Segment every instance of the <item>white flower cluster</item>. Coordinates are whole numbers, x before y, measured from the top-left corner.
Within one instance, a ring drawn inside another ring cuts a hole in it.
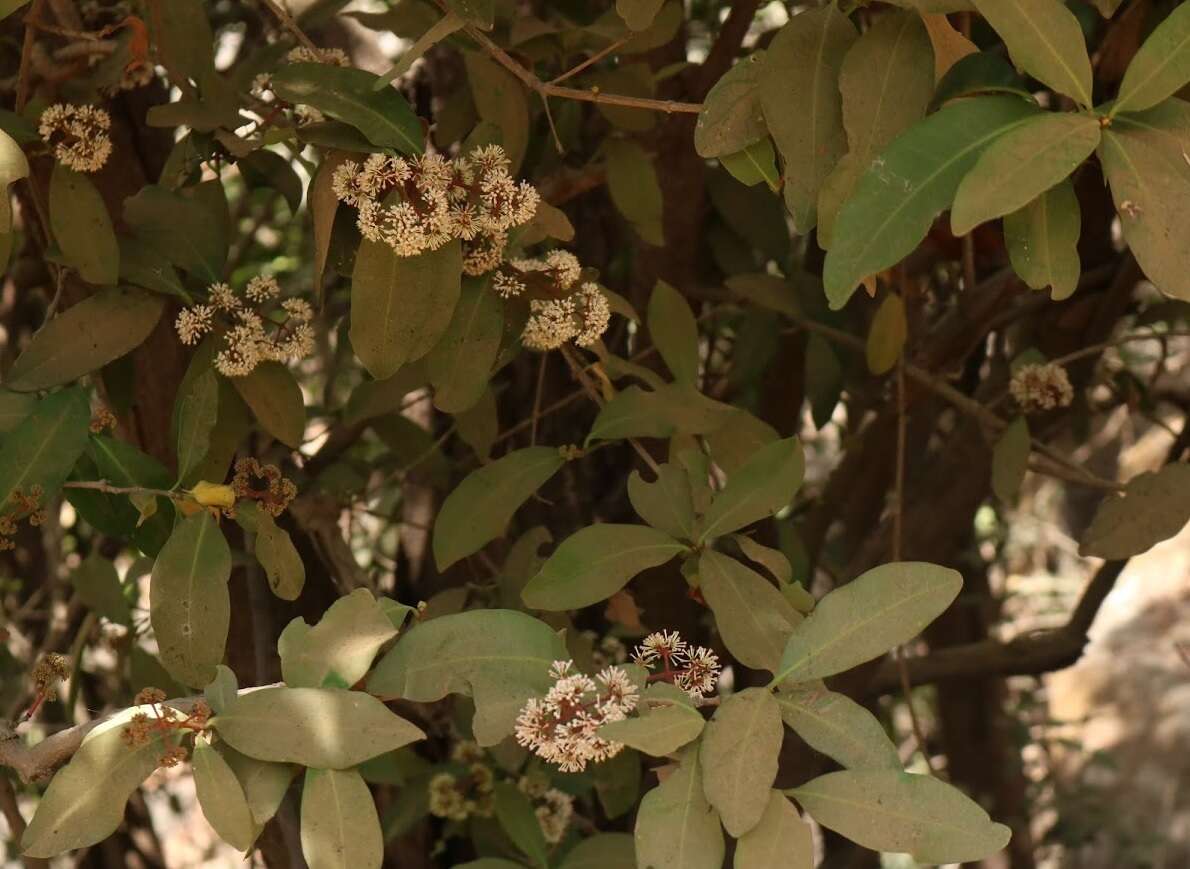
[[[520,777],[517,786],[535,804],[534,811],[546,842],[550,844],[557,844],[562,840],[569,827],[574,815],[573,797],[556,788],[550,787],[547,779],[539,775],[528,775]]]
[[[608,299],[594,282],[587,282],[582,284],[578,291],[563,299],[535,300],[530,301],[530,314],[522,333],[522,344],[530,350],[546,351],[558,348],[568,341],[572,341],[579,346],[588,346],[598,340],[607,329],[611,313]]]
[[[471,816],[490,817],[493,813],[493,795],[494,777],[490,767],[477,762],[469,765],[466,774],[458,775],[447,772],[441,772],[433,776],[429,783],[429,811],[435,816],[463,822]]]
[[[247,375],[262,361],[286,362],[306,357],[314,349],[313,310],[303,299],[291,298],[275,303],[282,291],[274,277],[258,276],[247,282],[242,299],[226,282],[209,285],[207,302],[185,308],[178,315],[175,326],[181,341],[189,346],[221,326],[224,346],[216,355],[214,363],[217,370],[229,378]]]
[[[55,159],[69,168],[79,172],[97,172],[106,162],[112,150],[112,144],[110,136],[111,118],[105,110],[88,105],[77,106],[70,104],[57,103],[46,109],[41,115],[39,121],[39,134],[46,143],[53,148]]]
[[[549,672],[555,683],[544,698],[530,698],[521,711],[516,723],[515,734],[518,743],[564,772],[578,772],[584,770],[589,762],[597,762],[616,756],[624,745],[598,737],[598,730],[605,723],[624,720],[639,700],[637,689],[624,671],[609,667],[593,678],[573,671],[573,661],[556,661]]]
[[[347,160],[334,171],[331,188],[340,200],[358,209],[357,224],[364,238],[385,243],[403,257],[438,249],[455,238],[463,241],[465,273],[472,275],[484,274],[502,263],[508,230],[528,222],[536,212],[540,194],[528,182],[516,182],[509,173],[509,161],[501,147],[492,144],[474,149],[468,155],[450,160],[434,153],[408,159],[380,154],[371,155],[362,163]]]
[[[1020,407],[1027,412],[1045,411],[1068,406],[1073,402],[1074,392],[1066,371],[1062,366],[1052,363],[1022,365],[1014,373],[1010,383],[1010,392]]]
[[[717,656],[708,648],[688,644],[676,631],[650,633],[635,649],[632,657],[634,662],[654,672],[650,679],[657,677],[662,681],[667,681],[687,692],[693,699],[701,700],[714,691],[718,681],[720,666]]]

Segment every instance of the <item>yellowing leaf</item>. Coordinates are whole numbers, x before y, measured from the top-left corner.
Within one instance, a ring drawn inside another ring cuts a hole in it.
[[[896,562],[876,567],[823,597],[809,616],[795,627],[784,652],[775,682],[803,682],[839,673],[872,659],[915,636],[954,601],[962,586],[962,578],[958,571],[923,562]]]
[[[404,698],[416,702],[432,702],[454,692],[472,696],[476,707],[473,728],[476,740],[482,745],[493,745],[512,732],[515,719],[529,697],[544,695],[551,683],[548,672],[553,661],[567,657],[562,641],[547,624],[518,611],[493,609],[472,611],[434,618],[416,625],[401,637],[392,650],[383,657],[368,679],[367,691],[383,696]]]
[[[212,719],[212,724],[221,737],[237,750],[259,760],[299,764],[320,769],[345,769],[425,737],[421,730],[390,711],[377,698],[362,692],[328,688],[270,687],[240,694],[226,710]]]
[[[868,367],[873,374],[880,375],[886,373],[894,367],[901,356],[907,337],[908,327],[904,303],[899,295],[890,292],[883,300],[874,317],[869,331],[866,347],[866,355]]]
[[[1100,140],[1100,126],[1096,118],[1075,113],[1048,113],[1031,118],[993,142],[982,154],[957,189],[951,215],[952,232],[957,236],[966,234],[980,223],[1016,211],[1066,178],[1095,150]]]
[[[973,0],[975,7],[1003,39],[1014,62],[1018,67],[1058,92],[1071,97],[1084,106],[1092,106],[1092,72],[1083,32],[1074,14],[1059,0]]]
[[[992,822],[981,807],[957,789],[933,777],[886,770],[858,770],[831,773],[814,779],[792,791],[792,795],[817,822],[863,846],[878,851],[908,852],[919,862],[933,864],[975,862],[999,851],[1008,843],[1012,832],[1006,826]]]
[[[706,731],[700,743],[699,756],[703,779],[703,789],[709,803],[719,811],[724,827],[734,837],[740,837],[758,824],[769,801],[769,791],[776,776],[783,733],[780,711],[771,691],[763,688],[748,688],[725,699],[706,726]]]
[[[1004,236],[1011,263],[1018,276],[1033,289],[1051,289],[1051,298],[1056,301],[1067,298],[1075,292],[1082,270],[1077,245],[1081,230],[1081,211],[1073,186],[1068,180],[1052,188],[1021,209],[1005,216],[1003,222]]]

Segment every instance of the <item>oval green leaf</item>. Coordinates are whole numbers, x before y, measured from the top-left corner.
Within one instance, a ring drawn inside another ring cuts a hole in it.
[[[240,852],[248,852],[256,838],[256,826],[241,785],[225,759],[206,740],[198,740],[195,745],[191,758],[197,797],[204,816],[218,835],[227,843]]]
[[[637,814],[634,836],[637,866],[653,869],[722,869],[725,852],[725,843],[717,812],[705,799],[697,749],[690,749],[684,755],[680,767],[642,799]]]
[[[732,869],[768,869],[779,866],[783,869],[813,869],[814,861],[813,839],[809,825],[802,819],[797,810],[779,791],[771,791],[763,814],[758,824],[738,840]]]
[[[1149,35],[1129,63],[1111,111],[1113,115],[1119,112],[1137,112],[1156,106],[1182,89],[1190,80],[1190,6],[1179,3]]]
[[[1086,108],[1092,105],[1092,71],[1083,31],[1075,15],[1059,0],[972,0],[976,8],[1002,38],[1016,66],[1053,89],[1074,99]]]
[[[384,839],[374,800],[366,783],[357,770],[310,769],[306,771],[302,793],[300,827],[302,852],[310,869],[379,869],[383,861]]]
[[[805,462],[799,438],[792,437],[766,445],[756,451],[750,459],[731,476],[722,490],[717,493],[703,519],[703,525],[699,540],[704,541],[726,534],[774,514],[789,505],[804,476]]]
[[[749,668],[775,671],[794,627],[801,622],[802,617],[776,588],[762,576],[736,560],[710,549],[705,549],[699,560],[699,589],[715,617],[716,626],[728,650],[739,661]]]
[[[108,285],[116,283],[119,273],[119,248],[110,217],[101,195],[89,178],[57,162],[52,171],[49,194],[49,214],[52,233],[66,259],[85,281],[92,284]]]
[[[739,838],[759,823],[769,801],[769,793],[777,773],[779,755],[784,732],[779,707],[770,690],[762,688],[748,688],[725,699],[707,725],[699,750],[704,792],[708,802],[719,812],[723,825],[730,835]]]
[[[883,726],[872,713],[846,695],[830,691],[820,683],[782,689],[776,696],[783,722],[811,747],[848,769],[903,769],[897,749],[888,736]]]
[[[1081,264],[1077,246],[1081,230],[1081,211],[1072,183],[1067,179],[1035,199],[1023,208],[1004,217],[1003,228],[1011,264],[1019,277],[1033,289],[1051,289],[1051,299],[1059,302],[1075,293],[1081,272]]]
[[[306,421],[304,401],[301,389],[293,375],[283,364],[273,361],[267,361],[257,365],[247,376],[228,378],[252,412],[263,429],[280,442],[294,449],[300,446],[304,437]]]

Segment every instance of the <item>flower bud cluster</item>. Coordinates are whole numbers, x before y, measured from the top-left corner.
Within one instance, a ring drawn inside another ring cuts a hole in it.
[[[713,692],[717,684],[721,667],[717,657],[710,649],[689,644],[675,631],[650,633],[636,648],[632,657],[634,662],[650,671],[649,681],[667,681],[685,691],[692,699],[701,700]]]
[[[479,276],[501,264],[509,230],[533,219],[539,200],[539,194],[529,182],[516,182],[509,173],[509,161],[501,146],[489,145],[473,149],[468,155],[449,160],[434,153],[411,158],[374,154],[362,162],[347,161],[338,166],[332,177],[332,190],[341,201],[358,208],[357,226],[365,239],[386,244],[400,256],[411,256],[440,248],[456,238],[463,242],[465,273]]]
[[[292,481],[282,475],[278,467],[271,464],[263,465],[254,457],[245,457],[237,460],[231,487],[236,497],[256,501],[261,509],[275,517],[282,513],[297,494],[297,487]]]
[[[1062,366],[1052,363],[1022,365],[1014,373],[1010,383],[1010,392],[1020,407],[1027,412],[1045,411],[1068,406],[1073,402],[1074,392],[1066,371]]]
[[[608,299],[594,281],[582,281],[582,267],[575,255],[565,250],[552,250],[543,257],[512,259],[500,264],[492,277],[492,289],[503,298],[527,297],[529,301],[529,317],[522,332],[522,343],[528,349],[540,351],[554,350],[571,340],[578,346],[588,346],[600,338],[607,328],[611,313]]]
[[[36,527],[42,525],[48,518],[47,512],[40,504],[45,491],[40,484],[34,484],[26,494],[19,486],[13,490],[6,502],[0,506],[0,551],[12,550],[16,547],[11,538],[17,534],[19,522],[23,520],[28,522],[30,526]]]
[[[121,739],[130,749],[146,745],[156,738],[161,737],[163,752],[158,758],[158,766],[168,768],[173,767],[188,758],[188,751],[181,743],[172,741],[188,733],[200,733],[205,730],[213,713],[208,704],[203,700],[196,701],[189,713],[184,714],[172,707],[164,705],[166,694],[159,689],[150,687],[139,692],[134,701],[137,706],[148,707],[148,712],[136,712],[121,733]]]
[[[105,110],[93,106],[56,103],[43,111],[39,120],[39,136],[52,148],[56,161],[73,170],[86,173],[98,171],[106,162],[112,150],[112,142],[110,137],[111,117]]]
[[[578,772],[584,770],[589,762],[598,762],[615,756],[624,748],[623,744],[603,739],[597,734],[602,724],[625,719],[638,703],[638,690],[623,670],[608,667],[593,678],[573,671],[573,661],[556,661],[549,672],[555,683],[543,698],[529,698],[516,721],[515,736],[518,743],[564,772]]]
[[[521,776],[517,783],[517,788],[529,798],[543,835],[547,843],[552,845],[560,843],[569,828],[574,815],[574,797],[556,788],[551,787],[547,778],[539,773]]]
[[[175,324],[180,340],[187,345],[195,344],[207,334],[220,331],[224,346],[215,356],[215,368],[227,377],[247,376],[263,361],[285,362],[306,357],[314,349],[313,310],[306,301],[296,298],[279,299],[281,289],[274,277],[258,276],[249,281],[241,297],[226,282],[209,285],[207,302],[186,307],[179,313]]]

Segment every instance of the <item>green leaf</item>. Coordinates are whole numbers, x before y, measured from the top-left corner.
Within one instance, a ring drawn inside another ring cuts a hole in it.
[[[763,446],[730,477],[726,485],[716,495],[703,520],[703,527],[698,541],[706,541],[738,529],[772,515],[789,505],[804,476],[805,463],[801,443],[795,436]]]
[[[647,323],[654,345],[673,374],[676,381],[693,385],[697,383],[699,367],[699,340],[697,322],[689,305],[681,294],[666,282],[658,280],[650,297],[647,314]]]
[[[847,52],[839,73],[839,88],[842,99],[842,120],[850,149],[824,181],[818,197],[819,238],[828,250],[833,242],[833,228],[840,208],[849,197],[860,176],[873,160],[895,137],[924,116],[934,89],[934,53],[929,36],[920,16],[912,13],[892,12],[879,16]]]
[[[1124,559],[1144,552],[1156,544],[1177,535],[1190,519],[1190,465],[1182,463],[1168,465],[1155,472],[1145,472],[1130,479],[1122,493],[1109,495],[1100,503],[1092,523],[1081,539],[1079,553],[1082,557],[1096,557],[1112,560]]]
[[[843,125],[839,78],[845,56],[858,36],[846,15],[831,5],[798,13],[780,30],[770,44],[759,75],[759,92],[765,120],[786,166],[784,196],[797,232],[805,235],[816,225],[818,193],[825,179],[845,152],[847,145]]]
[[[200,464],[210,448],[211,434],[217,422],[217,412],[219,400],[219,382],[213,369],[206,369],[189,384],[181,384],[187,390],[178,403],[177,446],[178,480],[189,481],[192,471]]]
[[[124,288],[112,288],[98,291],[50,320],[36,334],[9,371],[5,386],[16,391],[35,391],[71,382],[126,354],[141,344],[157,324],[163,309],[163,300],[158,296]]]
[[[136,194],[124,201],[123,219],[142,242],[171,264],[194,275],[206,283],[220,281],[227,253],[226,242],[219,220],[201,201],[185,197],[159,186],[147,185]]]
[[[271,515],[263,511],[257,511],[256,524],[255,555],[264,570],[270,588],[278,598],[289,601],[296,600],[303,589],[306,576],[304,564],[288,532],[278,526]]]
[[[640,518],[653,527],[671,537],[689,541],[694,535],[693,495],[689,479],[684,469],[674,464],[665,463],[659,466],[656,480],[651,483],[645,481],[639,471],[634,470],[628,480],[627,488],[629,500]]]
[[[616,0],[616,11],[628,26],[630,30],[639,31],[645,30],[652,24],[663,4],[664,0]]]
[[[1190,248],[1182,242],[1182,229],[1190,223],[1190,167],[1185,159],[1184,144],[1190,132],[1190,103],[1173,98],[1142,114],[1116,117],[1111,127],[1104,130],[1099,155],[1119,216],[1124,236],[1144,273],[1162,292],[1182,300],[1190,300]]]
[[[38,403],[38,398],[34,395],[10,391],[6,389],[0,389],[0,436],[12,430],[31,414]]]
[[[65,258],[84,280],[92,284],[113,284],[117,282],[119,271],[119,248],[111,221],[102,197],[88,177],[56,162],[51,176],[49,196],[49,210],[52,233]]]
[[[216,674],[210,683],[204,687],[203,694],[204,698],[216,714],[221,713],[235,701],[239,688],[237,679],[233,671],[227,666],[221,664],[216,667]]]
[[[1004,825],[993,823],[983,809],[957,789],[929,776],[887,770],[837,771],[814,779],[790,792],[815,821],[872,850],[910,853],[917,861],[925,863],[961,863],[978,861],[1003,849],[1010,839],[1011,831]]]
[[[259,364],[246,376],[228,378],[232,384],[251,410],[263,429],[280,442],[294,449],[300,446],[304,437],[306,422],[304,400],[300,386],[287,367],[276,361],[267,361]]]
[[[800,311],[798,300],[798,288],[795,283],[774,275],[759,273],[733,275],[725,279],[725,284],[730,290],[762,308],[795,317]]]
[[[757,825],[767,806],[770,788],[776,776],[783,731],[780,710],[771,692],[763,688],[748,688],[725,699],[706,726],[706,731],[700,743],[699,758],[703,776],[703,789],[709,803],[717,810],[728,833],[738,838]]]
[[[300,617],[293,619],[281,634],[278,643],[283,679],[291,687],[321,687],[331,675],[348,685],[354,685],[366,674],[380,648],[398,632],[368,589],[360,588],[334,602],[315,626],[311,627]]]
[[[740,548],[745,557],[752,561],[765,567],[778,581],[779,586],[786,586],[793,582],[793,568],[785,554],[779,550],[765,546],[742,534],[734,534],[730,537]]]
[[[494,790],[493,805],[495,816],[500,825],[518,849],[529,857],[532,865],[546,868],[549,864],[549,849],[530,800],[515,784],[508,780],[497,784]]]
[[[605,404],[593,424],[586,442],[634,437],[668,438],[679,432],[685,434],[706,434],[723,426],[737,410],[732,407],[708,398],[687,384],[668,384],[658,389],[647,391],[633,385],[623,390]]]
[[[279,154],[265,149],[254,151],[236,163],[246,183],[250,188],[267,187],[275,191],[284,198],[290,210],[291,216],[296,214],[302,200],[303,184],[290,162]]]
[[[82,602],[96,614],[118,624],[127,626],[131,625],[131,613],[130,606],[114,564],[93,551],[71,574],[70,581]]]
[[[885,296],[872,321],[869,331],[866,346],[866,357],[869,370],[876,375],[884,374],[892,369],[900,358],[907,338],[908,326],[904,303],[901,297],[893,292]]]
[[[1179,3],[1149,35],[1129,63],[1110,112],[1113,116],[1120,112],[1139,112],[1153,107],[1180,91],[1190,80],[1190,7]]]
[[[662,246],[664,242],[663,198],[656,170],[650,155],[637,143],[622,139],[610,139],[605,142],[603,148],[606,160],[608,190],[615,208],[631,223],[640,237],[650,245]]]
[[[1092,104],[1092,72],[1083,32],[1075,15],[1059,0],[973,0],[975,7],[1003,39],[1011,57],[1016,66],[1056,91],[1074,99],[1087,108]]]
[[[368,679],[367,691],[384,696],[398,697],[417,702],[434,702],[453,692],[471,696],[477,706],[472,728],[479,745],[493,745],[512,732],[517,715],[530,697],[544,695],[552,681],[547,673],[553,661],[567,657],[562,641],[548,625],[519,611],[493,609],[472,611],[435,618],[413,626],[381,660]]]
[[[649,526],[602,523],[583,528],[562,542],[537,574],[526,585],[522,593],[523,603],[532,608],[553,611],[581,608],[606,599],[621,589],[638,573],[665,563],[688,549],[686,545]]]
[[[644,796],[638,809],[634,834],[637,866],[652,869],[721,869],[725,853],[725,845],[717,811],[706,801],[697,750],[692,748],[684,754],[680,767],[659,785]]]
[[[775,682],[803,682],[839,673],[872,659],[915,636],[954,601],[962,587],[962,578],[958,571],[923,562],[897,562],[878,566],[824,596],[809,616],[795,627],[784,652]]]
[[[435,520],[433,543],[434,556],[439,570],[444,570],[460,559],[477,551],[492,540],[502,535],[516,510],[566,463],[556,447],[531,447],[511,452],[471,473],[447,497]]]
[[[500,129],[501,142],[510,161],[510,171],[515,177],[523,160],[529,142],[530,116],[527,92],[523,84],[509,72],[483,53],[468,51],[463,53],[467,79],[478,117]]]
[[[320,769],[346,769],[384,752],[393,750],[425,737],[420,729],[392,713],[377,698],[362,692],[328,688],[270,687],[240,694],[227,710],[211,720],[216,730],[234,749],[259,760],[299,764]]]
[[[1026,417],[1018,416],[1009,425],[995,443],[992,459],[992,491],[1002,501],[1010,504],[1015,502],[1026,473],[1031,450],[1031,438]]]
[[[819,334],[811,334],[806,342],[805,365],[805,392],[811,407],[812,420],[817,428],[821,429],[831,421],[835,409],[841,396],[843,384],[843,373],[842,364],[829,341]]]
[[[781,180],[776,161],[776,155],[771,139],[767,137],[735,153],[722,155],[719,159],[721,164],[736,180],[745,185],[752,186],[764,181],[773,192],[779,192]]]
[[[1035,199],[1023,208],[1004,217],[1003,229],[1011,263],[1018,276],[1033,289],[1051,289],[1051,298],[1055,301],[1063,300],[1075,293],[1082,270],[1077,245],[1081,229],[1081,210],[1072,184],[1068,179]]]
[[[758,84],[764,51],[758,51],[741,59],[724,74],[706,95],[694,132],[694,145],[697,153],[704,158],[720,157],[741,151],[769,135],[760,103]]]
[[[307,206],[311,216],[313,245],[313,284],[318,299],[322,298],[327,261],[331,246],[332,232],[340,202],[333,189],[333,179],[335,170],[354,155],[337,150],[330,151],[319,165],[309,185]]]
[[[350,338],[356,354],[367,370],[378,379],[390,377],[407,362],[421,358],[431,350],[448,328],[461,292],[462,257],[460,244],[454,240],[440,249],[405,258],[383,243],[364,240],[359,247],[352,276]]]
[[[227,585],[231,570],[230,549],[221,531],[208,512],[201,511],[178,524],[158,556],[153,568],[150,586],[151,623],[157,638],[162,664],[175,680],[191,687],[205,686],[214,678],[217,665],[222,662],[230,621],[230,597]]]
[[[1031,118],[993,142],[982,154],[957,189],[951,215],[952,232],[957,236],[964,235],[983,222],[1014,212],[1068,177],[1098,146],[1101,136],[1098,120],[1091,116],[1069,113],[1048,113]]]
[[[190,298],[173,267],[162,259],[143,242],[136,239],[121,236],[118,240],[119,248],[119,278],[127,283],[152,291],[177,297],[190,302]]]
[[[562,863],[560,869],[636,869],[634,842],[631,835],[624,833],[598,833],[582,840],[569,851]]]
[[[796,808],[778,791],[771,791],[760,822],[738,840],[734,857],[733,869],[770,869],[779,865],[785,869],[813,869],[814,863],[813,839],[809,825],[803,821]]]
[[[935,218],[951,204],[958,185],[987,146],[1037,111],[1023,100],[1013,97],[983,97],[952,103],[905,131],[872,163],[856,185],[855,192],[840,211],[834,231],[834,241],[824,264],[824,283],[832,309],[841,308],[864,278],[889,268],[911,252],[926,235]]]
[[[810,747],[849,769],[903,769],[897,750],[881,724],[872,713],[846,695],[832,692],[820,683],[803,685],[779,691],[776,696],[783,722],[802,738]]]
[[[383,861],[384,840],[374,800],[366,783],[357,770],[310,769],[306,771],[302,793],[300,827],[302,852],[310,869],[380,869]]]
[[[491,388],[485,388],[478,401],[469,408],[453,414],[458,437],[473,450],[476,457],[481,462],[486,462],[499,434],[498,408],[495,394]]]
[[[171,9],[172,15],[150,16],[150,20],[154,27],[153,37],[172,83],[185,90],[189,87],[189,80],[199,81],[212,62],[213,36],[204,5],[200,0],[178,0]]]
[[[690,706],[678,701],[650,710],[647,715],[604,724],[599,730],[599,737],[621,743],[655,757],[662,757],[672,754],[698,737],[703,731],[705,722],[701,714]]]
[[[204,816],[218,835],[226,842],[241,853],[250,850],[256,837],[256,826],[245,796],[244,791],[227,761],[206,740],[197,740],[191,758],[197,797]]]
[[[232,748],[225,742],[220,742],[216,748],[232,769],[242,788],[254,822],[257,837],[262,828],[278,811],[297,769],[292,765],[262,761],[247,756]]]
[[[18,490],[29,496],[37,485],[42,488],[41,505],[49,505],[87,445],[90,410],[87,394],[82,389],[72,388],[49,395],[40,401],[32,412],[4,438],[4,448],[0,453],[0,513],[9,507],[12,496]]]
[[[710,549],[705,549],[699,560],[699,590],[715,616],[716,626],[728,650],[738,661],[753,669],[776,670],[792,630],[803,619],[776,588],[762,576],[736,560]]]
[[[131,536],[134,543],[148,555],[155,556],[168,538],[173,528],[174,510],[171,504],[163,498],[157,502],[157,512],[146,520],[128,497],[72,488],[68,493],[71,502],[93,517],[95,512],[83,503],[87,496],[93,496],[112,517],[112,528],[103,532],[117,536]],[[130,444],[107,436],[97,435],[91,437],[87,453],[93,461],[97,477],[117,486],[169,489],[175,481],[175,475],[159,462]]]
[[[150,711],[151,707],[133,707],[115,715],[89,732],[68,764],[53,777],[21,839],[22,854],[30,858],[48,858],[97,843],[112,834],[123,820],[125,804],[130,796],[157,767],[163,748],[160,736],[132,748],[123,741],[123,731],[135,713]]]
[[[420,154],[424,150],[421,123],[401,93],[391,86],[378,91],[374,87],[379,77],[363,70],[318,63],[293,63],[284,65],[271,74],[272,86],[279,97],[290,102],[312,106],[329,116],[355,127],[374,145],[395,149],[406,154]]]
[[[954,63],[938,83],[933,98],[934,105],[941,105],[953,99],[991,93],[1009,93],[1031,98],[1025,82],[1009,61],[1002,55],[993,51],[977,51],[961,58]]]
[[[425,358],[426,370],[434,390],[433,405],[444,412],[457,413],[476,405],[486,389],[500,348],[505,324],[502,304],[487,282],[469,279],[463,282],[460,296],[450,323],[442,337]]]

